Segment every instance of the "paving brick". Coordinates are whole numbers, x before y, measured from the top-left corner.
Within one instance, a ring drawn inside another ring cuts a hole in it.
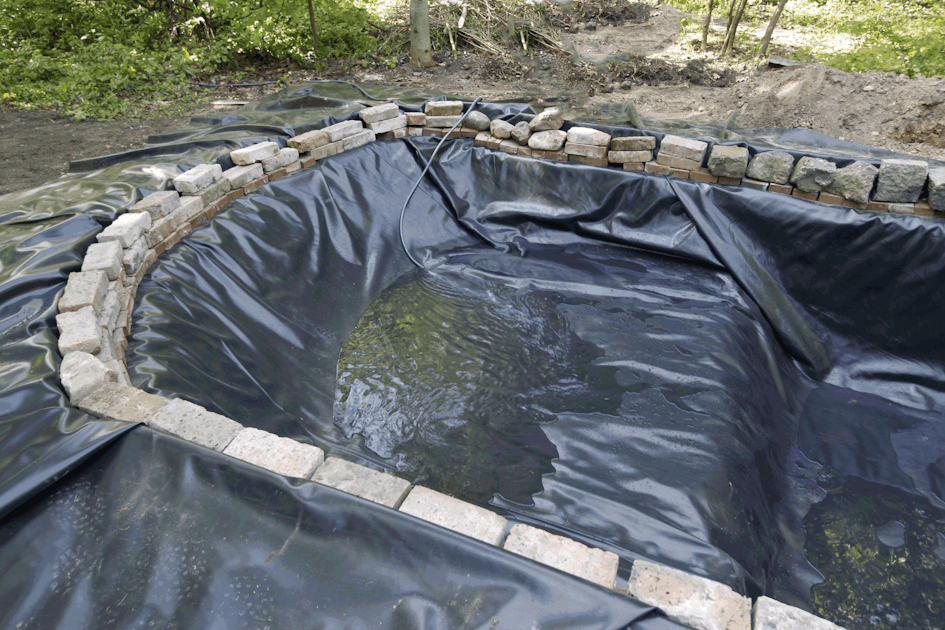
[[[400,478],[337,458],[329,458],[314,473],[312,480],[322,484],[394,509],[398,507],[407,495],[411,485],[409,482]]]
[[[150,214],[146,213],[127,213],[120,216],[116,219],[100,233],[97,236],[97,240],[102,243],[112,241],[117,241],[124,248],[130,247],[137,239],[151,227],[152,222]]]
[[[742,184],[742,180],[739,178],[733,178],[729,177],[719,176],[718,179],[718,184],[738,186]]]
[[[769,192],[774,192],[780,194],[788,195],[792,195],[793,191],[794,190],[792,186],[778,184],[771,182],[768,188]]]
[[[104,383],[118,383],[118,374],[93,355],[85,352],[76,351],[68,354],[64,357],[59,370],[60,380],[70,400],[75,404],[92,391]]]
[[[611,135],[599,130],[586,127],[574,126],[567,131],[567,137],[566,142],[570,143],[600,147],[606,150],[609,146],[611,141]],[[604,156],[594,156],[598,158]]]
[[[179,194],[175,191],[157,191],[148,195],[134,205],[128,212],[133,213],[147,212],[151,216],[152,220],[156,220],[169,214],[176,208],[179,202]]]
[[[129,386],[116,383],[103,383],[79,400],[77,406],[82,410],[102,418],[132,422],[146,422],[149,417],[167,405],[169,401],[159,396],[153,395]]]
[[[673,135],[665,135],[661,141],[659,153],[667,156],[671,156],[697,162],[700,164],[694,168],[701,166],[702,161],[708,147],[708,143],[697,140]]]
[[[330,143],[342,141],[344,139],[362,132],[364,127],[361,121],[350,120],[337,123],[323,129],[324,132],[328,134]]]
[[[222,198],[220,204],[221,209],[231,202],[243,197],[244,194],[241,188],[239,189],[233,190]]]
[[[647,162],[644,168],[645,172],[661,175],[669,175],[671,170],[669,166],[664,165],[654,162]]]
[[[123,253],[122,263],[126,274],[132,276],[136,274],[148,250],[148,239],[143,235],[133,243],[131,247],[126,248]]]
[[[480,131],[475,138],[475,144],[478,146],[486,146],[490,139],[495,138],[489,132],[485,131]]]
[[[463,103],[460,101],[430,101],[425,104],[424,111],[427,117],[441,117],[458,116],[462,114],[463,110]]]
[[[217,164],[201,164],[190,169],[179,175],[173,179],[173,185],[178,192],[183,193],[195,194],[209,187],[216,182],[222,179],[222,167]]]
[[[607,153],[609,162],[616,163],[629,163],[633,162],[638,163],[648,162],[652,160],[653,155],[651,150],[630,151],[623,151],[611,150]]]
[[[544,159],[550,160],[554,161],[567,162],[569,157],[567,154],[562,151],[557,151],[545,150],[544,153]]]
[[[457,124],[460,119],[460,116],[435,116],[427,114],[425,126],[433,128],[442,128],[447,129],[452,127]]]
[[[835,205],[841,205],[844,200],[841,196],[826,192],[820,192],[817,198],[818,201],[823,203]]]
[[[100,313],[107,290],[108,282],[105,272],[98,270],[93,271],[83,271],[70,273],[63,294],[58,303],[59,312],[77,311],[90,305],[96,314]]]
[[[697,630],[751,630],[751,601],[737,594],[728,586],[678,570],[641,560],[636,560],[633,565],[627,594],[643,603],[658,607],[671,619]]]
[[[504,536],[506,520],[493,512],[423,487],[413,487],[399,510],[440,526],[493,545],[498,545]]]
[[[330,143],[329,135],[323,130],[313,130],[289,139],[287,143],[289,147],[297,149],[300,153],[306,153]]]
[[[245,184],[242,188],[244,195],[249,194],[253,192],[269,182],[269,178],[268,175],[264,175],[259,178]]]
[[[648,151],[652,152],[656,145],[656,139],[652,136],[630,136],[626,137],[613,137],[609,148],[613,151]]]
[[[609,163],[606,158],[598,158],[586,156],[574,155],[569,155],[569,161],[579,162],[582,163],[599,167],[607,167]]]
[[[792,191],[791,196],[811,201],[815,201],[818,199],[819,193],[815,192],[809,192],[796,188]]]
[[[289,164],[284,167],[288,174],[300,170],[302,166],[300,161],[296,161]]]
[[[262,177],[264,173],[262,165],[257,163],[257,164],[237,166],[224,171],[224,177],[228,179],[233,189],[242,188],[249,183]]]
[[[695,171],[691,171],[689,175],[689,179],[710,183],[718,183],[719,178],[713,175],[706,168],[702,168]]]
[[[683,169],[671,168],[670,169],[669,175],[676,178],[683,179],[688,179],[691,171]]]
[[[180,226],[188,223],[203,210],[203,202],[201,198],[197,196],[186,196],[181,198],[180,207],[171,215]]]
[[[422,130],[422,135],[425,136],[443,137],[447,134],[445,129],[436,129],[428,127],[424,127]]]
[[[364,124],[371,124],[395,118],[400,115],[400,109],[396,103],[386,103],[370,107],[359,110],[358,114]]]
[[[645,167],[644,163],[629,162],[623,164],[623,170],[628,171],[633,171],[640,172],[644,171]]]
[[[373,123],[368,125],[368,128],[376,134],[391,132],[397,129],[406,128],[407,124],[407,117],[403,115]]]
[[[275,155],[261,161],[262,166],[265,173],[270,173],[296,161],[299,159],[299,153],[297,149],[291,147],[287,147],[282,149]]]
[[[56,316],[57,326],[60,334],[58,344],[60,354],[64,356],[73,351],[80,351],[95,355],[100,351],[102,344],[101,333],[96,314],[92,306],[87,306],[76,311],[61,313]]]
[[[509,139],[501,141],[499,145],[499,150],[513,155],[517,155],[518,153],[519,144],[513,140]]]
[[[531,157],[533,151],[529,147],[525,146],[518,146],[518,156]]]
[[[343,151],[347,151],[367,144],[376,140],[376,134],[372,131],[367,129],[342,139]]]
[[[324,452],[318,447],[301,443],[253,428],[243,428],[224,449],[223,453],[285,476],[307,478],[324,462]]]
[[[112,281],[119,277],[121,270],[122,247],[119,242],[115,241],[100,243],[94,243],[89,246],[84,257],[81,269],[83,272],[100,271],[104,272],[108,280]]]
[[[241,166],[250,165],[260,162],[277,154],[280,149],[279,145],[275,142],[268,141],[259,143],[246,147],[231,151],[230,156],[234,164]]]
[[[408,127],[401,127],[388,132],[386,132],[381,134],[377,134],[377,139],[394,140],[401,139],[407,136]]]
[[[752,613],[754,630],[842,630],[842,628],[830,622],[815,615],[764,596],[760,596],[755,602]]]
[[[155,223],[147,234],[149,247],[155,247],[160,243],[177,228],[179,224],[178,220],[172,216],[168,216],[161,219]]]
[[[285,167],[269,172],[268,175],[269,181],[272,182],[283,178],[287,175],[287,171]]]
[[[697,161],[666,154],[661,151],[657,155],[656,159],[657,163],[673,168],[690,171],[695,170],[699,170],[702,166],[700,161]]]
[[[207,206],[213,203],[231,190],[231,185],[229,180],[221,177],[221,180],[214,182],[207,187],[199,191],[193,195],[199,197],[203,205]]]
[[[573,156],[580,156],[592,158],[599,160],[606,160],[608,153],[607,148],[603,146],[587,145],[572,142],[568,141],[564,147],[564,152]]]
[[[423,135],[423,130],[419,127],[408,127],[407,132],[408,137],[412,137],[419,136]]]
[[[406,112],[407,121],[409,126],[416,126],[420,127],[425,126],[426,114],[422,113],[410,112]]]
[[[224,416],[209,411],[197,405],[184,400],[176,399],[168,403],[147,418],[149,426],[177,436],[201,446],[222,452],[243,429],[242,425]]]
[[[564,537],[558,536],[524,524],[515,524],[502,548],[607,588],[614,588],[618,567],[619,559],[616,554],[587,546]]]

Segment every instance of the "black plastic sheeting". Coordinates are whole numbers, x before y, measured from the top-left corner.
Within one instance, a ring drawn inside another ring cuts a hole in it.
[[[804,557],[804,515],[823,494],[810,470],[816,464],[925,498],[932,510],[945,509],[945,379],[939,318],[945,307],[942,222],[864,213],[754,191],[513,157],[449,140],[407,209],[404,239],[426,269],[415,269],[399,245],[398,224],[403,200],[435,147],[431,137],[370,144],[268,185],[236,202],[156,262],[139,289],[128,358],[134,384],[154,393],[183,397],[234,419],[401,476],[619,554],[624,577],[632,559],[647,558],[716,579],[750,595],[767,594],[806,608],[819,575]],[[503,627],[623,627],[649,610],[556,573],[327,489],[300,486],[142,429],[94,420],[69,406],[56,377],[54,301],[102,223],[181,171],[262,139],[280,140],[349,115],[363,104],[352,88],[322,84],[287,90],[228,116],[203,121],[140,151],[87,162],[54,183],[0,199],[4,236],[0,301],[4,413],[0,430],[0,557],[2,593],[14,594],[1,625],[69,626],[210,625],[335,627],[379,624],[394,627]],[[523,106],[492,103],[487,111],[513,119]],[[422,95],[410,95],[403,107],[419,107]],[[669,623],[650,615],[647,629]]]

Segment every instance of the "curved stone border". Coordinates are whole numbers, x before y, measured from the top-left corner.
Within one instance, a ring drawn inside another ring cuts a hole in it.
[[[88,249],[79,272],[71,273],[58,306],[59,350],[63,357],[59,377],[72,403],[82,410],[102,418],[139,423],[282,475],[311,480],[413,516],[558,569],[607,588],[615,589],[619,556],[525,524],[513,524],[493,512],[368,467],[324,455],[323,449],[242,425],[182,399],[167,399],[130,386],[125,355],[137,287],[151,264],[204,221],[211,219],[227,204],[264,185],[325,158],[381,138],[395,139],[411,135],[444,136],[462,115],[463,103],[458,101],[427,102],[424,114],[402,113],[394,102],[360,110],[361,121],[350,120],[294,137],[284,149],[274,142],[264,142],[230,152],[234,166],[224,172],[219,164],[200,164],[173,179],[174,190],[157,191],[147,196],[103,230]],[[662,611],[670,618],[700,630],[771,630],[830,629],[838,626],[800,610],[762,596],[754,603],[723,584],[639,559],[633,563],[627,594]],[[492,144],[491,135],[505,125],[532,144],[547,148],[559,142],[564,151],[536,148],[518,155],[607,166],[600,154],[630,170],[658,171],[648,168],[656,140],[651,137],[616,138],[595,129],[576,127],[560,132],[559,112],[548,110],[515,127],[473,111],[466,119],[467,126],[449,134],[456,137],[475,137],[477,144]],[[693,139],[665,136],[655,163],[675,169],[701,161],[708,145]],[[747,166],[747,149],[717,146],[709,156],[709,168],[731,168],[730,159]],[[805,172],[800,160],[793,173]],[[667,165],[669,155],[676,166]],[[500,150],[511,152],[507,143]]]

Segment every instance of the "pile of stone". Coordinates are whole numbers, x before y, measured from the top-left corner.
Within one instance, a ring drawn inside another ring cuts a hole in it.
[[[487,129],[490,123],[488,116],[481,112],[475,110],[470,112],[463,121],[462,125],[451,132],[450,130],[462,117],[464,106],[463,101],[430,101],[425,104],[424,113],[414,112],[406,113],[408,129],[407,136],[427,136],[457,138],[473,138],[483,129]]]
[[[312,131],[290,138],[287,143],[289,147],[297,150],[300,155],[301,167],[306,168],[315,164],[317,160],[326,158],[364,145],[376,140],[376,132],[369,128],[365,129],[363,121],[347,120],[329,126],[322,129]],[[382,123],[389,119],[381,119],[375,124],[382,128]]]

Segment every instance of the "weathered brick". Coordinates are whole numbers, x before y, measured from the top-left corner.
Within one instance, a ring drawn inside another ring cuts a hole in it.
[[[411,486],[409,482],[400,478],[337,458],[329,458],[314,473],[312,480],[322,484],[394,509],[398,507],[406,496]]]
[[[843,630],[838,626],[817,616],[767,597],[761,596],[756,600],[753,609],[754,630]]]
[[[725,185],[729,185],[736,186],[741,185],[742,181],[740,178],[733,178],[729,177],[719,176],[718,179],[718,183]]]
[[[769,183],[756,180],[747,177],[742,179],[742,186],[754,189],[763,191],[768,190]]]
[[[606,146],[588,145],[567,141],[564,147],[564,152],[573,156],[580,156],[602,160],[606,160],[608,152]]]
[[[656,144],[654,136],[630,136],[626,137],[613,137],[609,148],[613,151],[647,151],[652,152]]]
[[[242,188],[249,183],[262,177],[264,174],[263,168],[261,164],[256,163],[251,165],[234,166],[234,167],[224,171],[224,175],[230,182],[232,189]]]
[[[407,117],[404,115],[369,124],[368,128],[376,134],[391,132],[395,130],[403,128],[405,129],[407,125]]]
[[[78,351],[95,354],[101,350],[102,343],[100,327],[98,323],[96,314],[92,306],[87,306],[79,310],[58,314],[55,319],[60,333],[58,344],[60,354],[64,356],[72,351]]]
[[[574,126],[567,131],[567,138],[566,142],[569,143],[599,147],[603,148],[605,153],[611,142],[611,135],[605,132],[586,127]],[[594,157],[603,157],[595,155]]]
[[[224,416],[209,411],[197,405],[183,400],[177,399],[168,403],[147,418],[149,426],[177,436],[201,446],[222,452],[243,429],[242,425]]]
[[[243,428],[223,450],[224,454],[243,460],[260,467],[290,477],[308,478],[324,461],[324,452],[318,447],[301,443],[253,428]]]
[[[708,143],[697,140],[673,135],[665,135],[660,144],[659,154],[665,155],[698,162],[697,168],[701,165],[703,158],[708,147]]]
[[[671,167],[655,162],[647,162],[644,168],[645,172],[661,175],[670,175]]]
[[[222,178],[222,167],[217,164],[201,164],[190,169],[174,178],[173,183],[176,190],[181,193],[186,193],[195,194],[209,187]]]
[[[264,175],[257,179],[246,184],[242,188],[244,195],[249,194],[253,192],[269,182],[269,178],[268,175]]]
[[[415,487],[410,492],[399,510],[440,526],[493,545],[498,545],[504,535],[506,519],[488,510],[422,487]]]
[[[396,103],[386,103],[379,105],[365,108],[360,110],[358,114],[364,124],[371,124],[398,117],[400,114],[400,109]]]
[[[367,129],[344,138],[342,142],[343,150],[346,151],[365,145],[376,140],[376,134],[372,131]]]
[[[430,101],[425,104],[425,114],[429,117],[434,117],[457,116],[461,115],[463,111],[463,103],[460,101]]]
[[[645,163],[633,162],[628,162],[623,164],[623,169],[626,171],[633,171],[640,172],[644,171],[645,167]]]
[[[68,354],[64,357],[59,370],[60,380],[70,400],[75,404],[92,391],[104,383],[115,383],[119,380],[117,373],[109,368],[97,358],[86,352],[76,351]]]
[[[121,270],[122,247],[118,241],[109,241],[102,243],[94,243],[89,246],[84,257],[81,269],[83,272],[100,271],[104,272],[108,280],[112,281],[119,277]]]
[[[689,170],[673,168],[671,166],[670,170],[669,175],[676,178],[683,179],[689,179],[690,172]]]
[[[127,275],[134,275],[138,270],[148,251],[148,240],[145,236],[141,236],[133,243],[131,247],[124,249],[122,261],[123,267]]]
[[[105,272],[100,270],[70,273],[64,292],[58,303],[58,308],[60,312],[76,311],[87,306],[91,306],[96,314],[100,313],[107,290],[108,282]]]
[[[518,153],[519,144],[513,140],[509,139],[501,141],[499,145],[499,150],[513,155],[517,155]]]
[[[293,147],[288,147],[282,149],[275,155],[260,161],[266,174],[284,167],[299,159],[299,151]]]
[[[706,168],[702,168],[695,171],[691,171],[689,175],[689,179],[710,183],[718,183],[719,178],[713,175]]]
[[[656,159],[657,163],[673,168],[690,171],[695,170],[699,170],[701,167],[701,161],[697,161],[678,157],[670,154],[666,154],[661,150],[657,155]]]
[[[135,213],[146,212],[151,216],[152,220],[156,220],[169,214],[176,208],[179,202],[179,194],[175,191],[157,191],[148,195],[134,205],[128,212]]]
[[[115,291],[108,290],[102,303],[102,307],[97,317],[97,321],[99,325],[107,329],[112,330],[115,328],[118,315],[121,309],[119,294]]]
[[[799,198],[811,201],[815,201],[818,199],[819,193],[815,192],[810,192],[804,191],[796,187],[791,193],[793,197]]]
[[[406,112],[407,122],[409,126],[425,126],[426,118],[426,114],[422,113],[410,112]]]
[[[269,141],[259,143],[232,151],[230,157],[234,164],[241,166],[252,165],[277,154],[280,149],[279,145],[274,142]]]
[[[289,139],[287,143],[289,147],[297,149],[301,153],[307,153],[330,142],[329,134],[322,130],[313,130]]]
[[[122,248],[130,247],[137,239],[151,227],[152,222],[150,214],[143,212],[141,213],[127,213],[120,216],[101,232],[97,236],[97,240],[102,243],[112,241],[118,241]]]
[[[609,163],[606,158],[598,158],[571,154],[569,157],[569,161],[573,161],[600,167],[607,167]]]
[[[793,191],[793,186],[777,184],[771,181],[768,188],[769,192],[774,192],[779,194],[788,195],[792,195]]]
[[[330,142],[338,142],[346,138],[359,133],[364,129],[363,125],[361,121],[348,120],[340,122],[325,128],[324,131],[328,134]]]
[[[607,588],[614,588],[620,558],[616,554],[587,546],[564,537],[555,535],[525,524],[515,524],[502,548]]]
[[[219,181],[214,182],[204,189],[199,191],[193,195],[199,197],[203,205],[206,206],[211,204],[231,190],[231,185],[229,180],[221,177]]]
[[[425,126],[435,128],[442,128],[447,129],[453,127],[460,120],[460,116],[435,116],[427,114]]]
[[[648,162],[652,160],[652,150],[631,151],[627,150],[612,150],[608,152],[608,160],[612,163],[619,163],[623,164],[632,162],[639,163]]]
[[[170,401],[159,396],[153,395],[129,386],[116,383],[103,383],[77,402],[77,406],[84,411],[102,418],[132,422],[146,422],[150,416],[166,406]]]

